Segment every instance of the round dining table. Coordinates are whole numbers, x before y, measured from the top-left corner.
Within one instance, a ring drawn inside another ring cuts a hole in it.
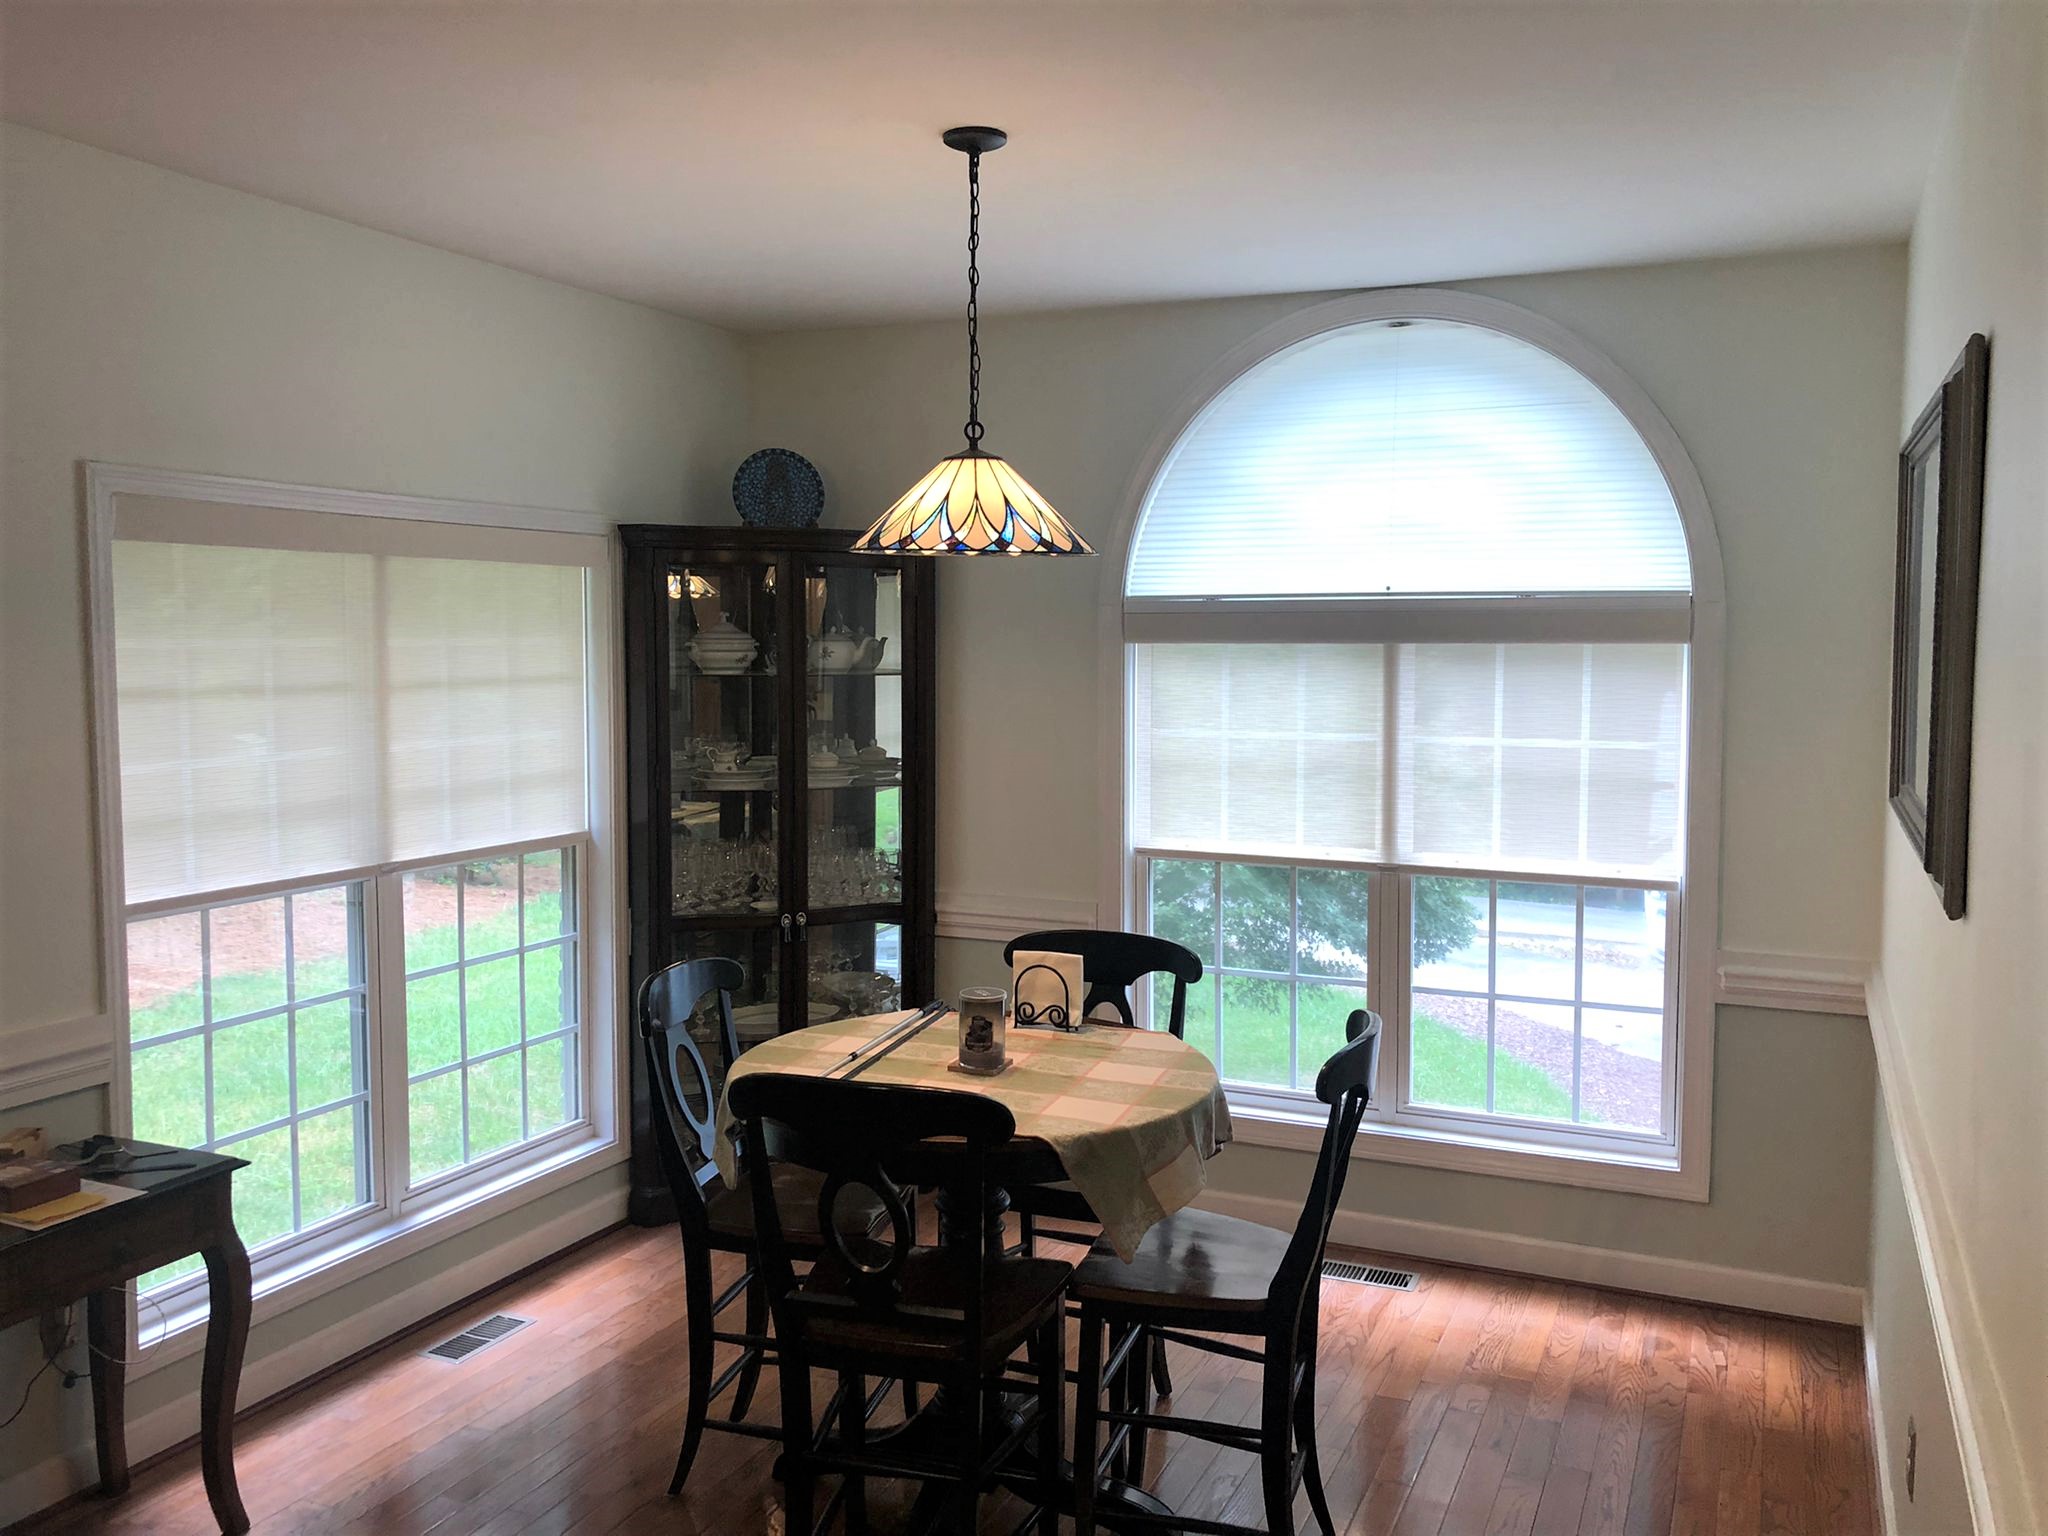
[[[1129,1261],[1148,1228],[1194,1199],[1206,1182],[1206,1163],[1231,1136],[1229,1109],[1213,1064],[1199,1050],[1168,1034],[1089,1020],[1076,1030],[1009,1029],[1006,1068],[994,1076],[971,1075],[958,1067],[957,1017],[949,1011],[923,1027],[888,1035],[908,1015],[898,1012],[835,1021],[773,1037],[745,1051],[732,1066],[726,1084],[753,1073],[785,1073],[974,1092],[1002,1101],[1016,1117],[1017,1134],[995,1159],[999,1182],[1006,1187],[1067,1181],[1087,1199],[1118,1255]],[[950,1211],[942,1194],[937,1201],[941,1243],[965,1247],[998,1236],[1009,1199],[1000,1187],[983,1213]],[[1171,1513],[1142,1490],[1113,1484],[1098,1492],[1098,1518],[1113,1529],[1119,1510]],[[729,1184],[739,1177],[732,1115],[722,1097],[714,1157]],[[948,1414],[945,1394],[939,1394],[901,1433],[917,1434]],[[1019,1467],[1018,1490],[1036,1499],[1035,1472]],[[1071,1511],[1071,1483],[1053,1497]]]

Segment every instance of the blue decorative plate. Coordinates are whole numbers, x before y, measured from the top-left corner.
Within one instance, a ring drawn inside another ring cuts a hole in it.
[[[749,456],[739,467],[733,480],[732,497],[742,523],[751,527],[797,529],[816,525],[825,506],[821,475],[807,459],[785,448],[765,448]]]

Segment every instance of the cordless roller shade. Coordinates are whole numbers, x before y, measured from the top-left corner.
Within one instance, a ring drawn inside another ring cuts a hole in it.
[[[1220,394],[1188,427],[1153,485],[1136,534],[1125,590],[1129,599],[1687,592],[1691,573],[1681,522],[1667,482],[1639,433],[1597,385],[1540,347],[1483,327],[1431,318],[1358,324],[1301,342],[1252,368]]]
[[[112,549],[116,683],[126,898],[132,905],[376,867],[441,853],[575,834],[587,829],[587,579],[609,559],[600,537],[118,496]]]
[[[1675,883],[1681,871],[1686,653],[1680,644],[1405,644],[1401,645],[1176,644],[1132,646],[1131,837],[1134,848],[1153,853],[1291,858]]]

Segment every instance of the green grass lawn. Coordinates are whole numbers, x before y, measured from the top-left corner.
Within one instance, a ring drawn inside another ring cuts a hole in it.
[[[1225,1021],[1220,1072],[1230,1081],[1311,1090],[1320,1064],[1343,1043],[1343,1024],[1351,1011],[1366,1004],[1363,988],[1302,982],[1299,989],[1298,1081],[1289,1084],[1288,996],[1282,983],[1226,975],[1221,978]],[[1461,1108],[1485,1108],[1486,1046],[1419,1010],[1411,1028],[1412,1096],[1418,1102]],[[1495,1104],[1498,1112],[1569,1120],[1570,1094],[1537,1068],[1504,1055],[1496,1060]],[[1215,1052],[1214,990],[1204,982],[1190,989],[1186,1038],[1212,1056]],[[1154,998],[1155,1018],[1164,1022],[1170,1002],[1170,982],[1160,979]]]
[[[299,1212],[294,1221],[290,1126],[272,1130],[222,1149],[251,1162],[234,1180],[236,1226],[251,1249],[344,1212],[369,1197],[358,1176],[362,1113],[355,1103],[319,1110],[360,1091],[364,1058],[354,1037],[356,1000],[346,996],[296,1009]],[[567,1122],[576,1107],[574,1039],[557,1038],[409,1085],[410,1172],[415,1183]],[[462,1057],[462,1004],[466,1004],[470,1056],[521,1044],[521,959],[514,955],[407,982],[407,1064],[409,1077],[452,1066]],[[132,1014],[135,1135],[143,1139],[190,1147],[205,1143],[206,1040],[200,1036],[149,1047],[147,1041],[202,1022],[202,1003],[196,986],[163,997]],[[292,1045],[285,1014],[212,1032],[214,1140],[293,1114],[288,1087]],[[524,955],[525,1039],[547,1034],[575,1021],[562,996],[564,944]],[[282,1006],[288,999],[281,969],[213,976],[216,1018]],[[487,954],[519,943],[518,910],[509,905],[468,923],[468,953]],[[449,923],[408,935],[408,970],[450,964],[457,958],[458,928]],[[346,956],[298,965],[293,997],[308,998],[349,988]],[[560,894],[531,892],[525,905],[528,941],[563,930]],[[144,1280],[157,1284],[198,1267],[188,1261]],[[468,1091],[468,1149],[465,1157],[462,1116],[465,1079]]]

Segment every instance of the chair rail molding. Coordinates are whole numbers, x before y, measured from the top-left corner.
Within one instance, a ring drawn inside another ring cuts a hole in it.
[[[1726,1005],[1860,1017],[1866,1014],[1865,982],[1870,969],[1868,960],[1775,952],[1724,949],[1718,952],[1716,967],[1716,1003]]]
[[[115,1020],[108,1014],[98,1014],[83,1019],[32,1026],[0,1033],[0,1110],[110,1083],[114,1070]]]
[[[1999,1375],[1997,1358],[1987,1343],[1975,1286],[1956,1230],[1953,1204],[1932,1157],[1930,1141],[1881,972],[1874,968],[1867,977],[1867,1010],[1879,1081],[1953,1416],[1976,1536],[2011,1536],[2044,1530],[2028,1484],[2028,1458],[2014,1436],[2007,1390]]]
[[[1036,929],[1095,928],[1098,921],[1098,906],[1093,902],[1034,895],[999,894],[940,890],[936,900],[936,929],[938,938],[1004,942]]]

